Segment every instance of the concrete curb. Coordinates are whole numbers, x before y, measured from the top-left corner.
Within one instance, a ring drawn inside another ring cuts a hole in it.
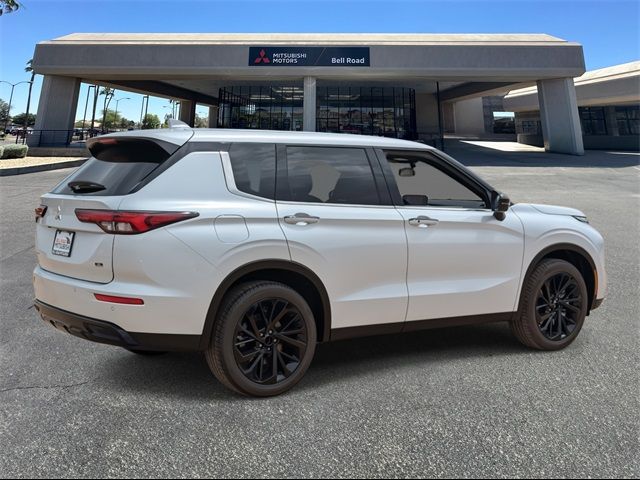
[[[82,165],[88,158],[83,158],[83,159],[39,165],[1,169],[0,170],[0,177],[18,175],[60,169],[75,167]]]

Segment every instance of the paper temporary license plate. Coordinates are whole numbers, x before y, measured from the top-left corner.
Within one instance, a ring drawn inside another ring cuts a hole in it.
[[[70,257],[73,245],[74,238],[75,232],[64,231],[62,230],[57,230],[54,238],[54,242],[52,250],[53,254],[66,257]]]

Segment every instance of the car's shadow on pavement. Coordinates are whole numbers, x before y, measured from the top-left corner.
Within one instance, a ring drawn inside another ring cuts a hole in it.
[[[512,336],[506,323],[452,328],[348,340],[319,345],[315,358],[305,378],[293,391],[312,390],[329,385],[343,383],[353,378],[377,372],[406,367],[419,366],[427,371],[454,360],[509,355],[530,354],[531,350],[521,346]],[[114,350],[106,359],[102,360],[98,380],[105,388],[123,392],[151,394],[195,400],[236,400],[243,398],[229,391],[215,379],[208,369],[203,355],[198,353],[171,353],[160,356],[139,356],[123,350]]]

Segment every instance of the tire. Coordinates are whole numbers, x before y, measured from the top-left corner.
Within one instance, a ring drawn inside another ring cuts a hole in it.
[[[546,259],[541,262],[525,280],[522,291],[519,308],[515,318],[511,323],[511,329],[518,340],[526,346],[536,349],[549,351],[563,349],[574,341],[582,328],[588,309],[589,299],[586,284],[579,270],[567,261],[556,259]]]
[[[302,379],[314,356],[317,338],[315,319],[309,306],[302,296],[289,286],[274,281],[256,281],[237,286],[226,295],[221,305],[213,330],[210,345],[204,354],[211,371],[220,382],[231,390],[247,396],[265,397],[279,395],[291,389]]]
[[[128,351],[141,356],[157,356],[166,354],[168,352],[162,351],[149,351],[143,350],[127,349]]]

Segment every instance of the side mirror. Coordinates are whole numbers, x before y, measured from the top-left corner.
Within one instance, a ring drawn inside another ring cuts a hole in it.
[[[506,194],[500,193],[497,198],[494,210],[494,216],[497,220],[502,221],[506,218],[506,213],[511,206],[511,202],[509,197]]]
[[[415,176],[415,170],[412,168],[403,168],[399,170],[399,176],[402,177],[411,177]]]

